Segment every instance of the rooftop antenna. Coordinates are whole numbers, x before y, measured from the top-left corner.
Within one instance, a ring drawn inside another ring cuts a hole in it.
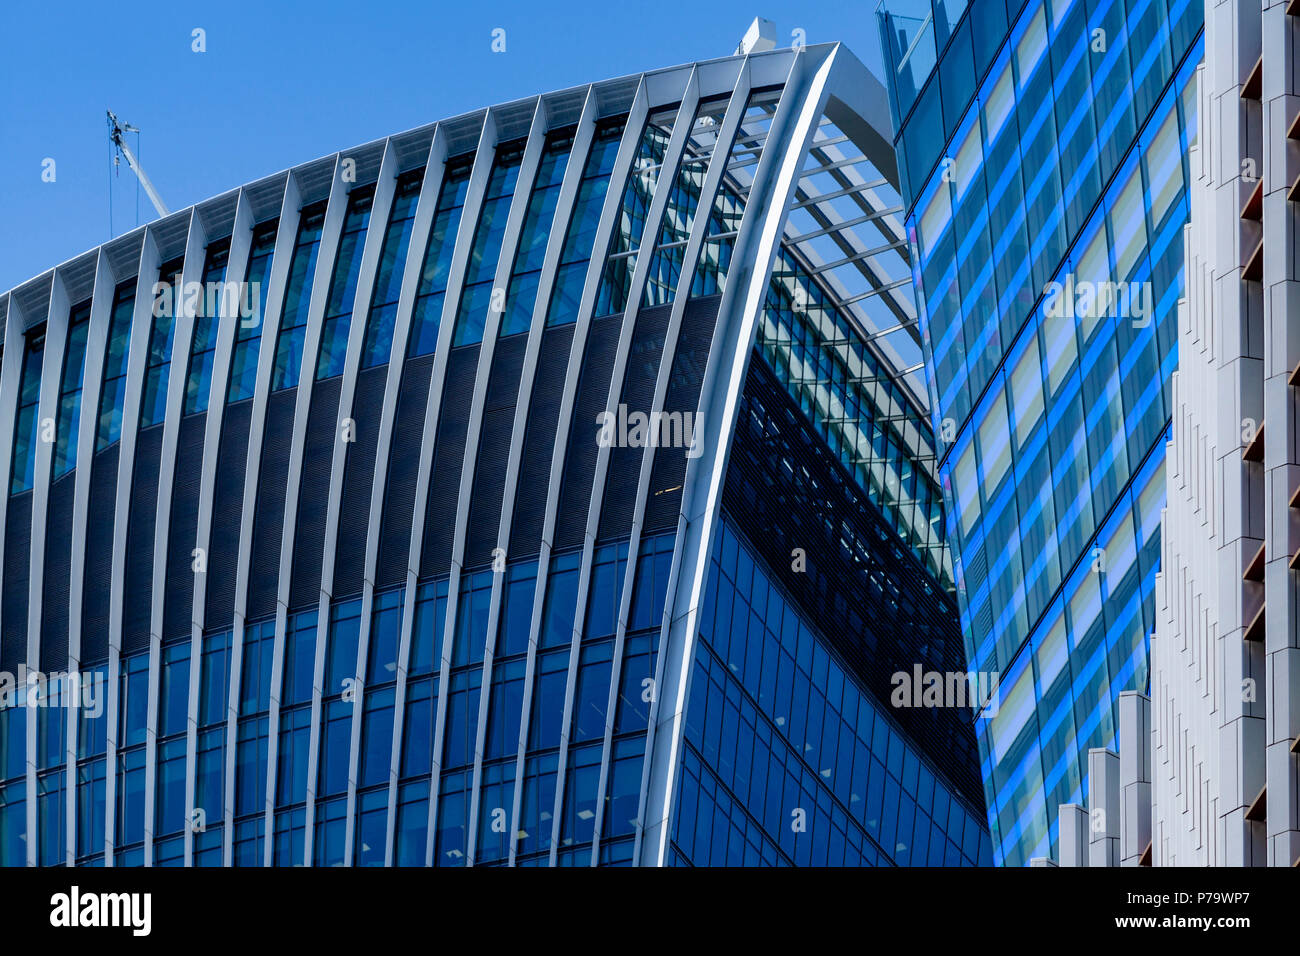
[[[160,217],[169,216],[169,210],[126,142],[122,134],[126,132],[139,132],[138,128],[128,124],[120,124],[115,114],[110,109],[107,113],[111,139],[118,152],[125,157],[130,168],[134,172]]]

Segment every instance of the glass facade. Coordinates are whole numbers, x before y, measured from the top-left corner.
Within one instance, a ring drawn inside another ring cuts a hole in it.
[[[374,192],[373,186],[360,186],[352,189],[348,196],[347,209],[336,255],[324,321],[316,372],[317,379],[331,378],[342,374],[357,290],[357,283],[369,224]]]
[[[25,335],[20,375],[11,472],[10,495],[32,490],[35,470],[36,446],[40,424],[37,418],[40,392],[45,343],[45,329],[42,325]]]
[[[397,310],[424,169],[417,169],[403,174],[398,180],[371,299],[361,361],[362,369],[384,364],[389,361]]]
[[[172,344],[176,330],[176,319],[183,304],[183,258],[162,264],[159,283],[166,284],[161,294],[154,297],[145,372],[145,381],[140,414],[141,428],[162,423],[166,413],[167,389],[171,362]]]
[[[283,300],[272,377],[272,387],[277,390],[296,386],[299,381],[312,288],[327,204],[322,201],[302,210],[299,221],[297,237],[290,262],[288,278]]]
[[[625,123],[624,119],[605,121],[597,128],[588,154],[565,236],[546,320],[549,326],[576,322],[587,266],[594,250],[595,234]]]
[[[744,131],[729,144],[727,169],[733,170],[732,177],[717,193],[711,207],[703,244],[692,285],[691,295],[695,297],[719,294],[724,291],[726,277],[742,216],[747,188],[760,159],[780,96],[780,90],[765,89],[750,94],[740,128]]]
[[[943,533],[942,495],[932,471],[934,440],[903,386],[884,365],[836,303],[788,247],[780,250],[757,334],[763,357],[817,426],[820,433],[876,505],[945,587],[953,585]]]
[[[69,327],[60,387],[56,437],[52,466],[52,477],[56,479],[76,466],[82,385],[90,320],[90,302],[72,309],[69,319]]]
[[[902,200],[871,163],[830,120],[823,116],[807,158],[764,303],[757,334],[761,354],[872,502],[945,588],[953,588],[951,564],[944,532],[943,501],[936,466],[936,444],[929,417],[910,379],[921,368],[919,348],[912,339],[915,317],[897,290],[911,282],[905,245],[894,236]],[[736,170],[717,195],[691,293],[694,298],[723,292],[732,248],[745,206],[748,183],[760,158],[777,102],[773,90],[751,93],[740,132],[731,143],[727,169]],[[679,244],[669,243],[667,252],[680,255]],[[653,271],[646,295],[656,291]],[[693,166],[688,158],[682,165],[683,176]],[[855,226],[874,230],[857,235]],[[700,118],[711,119],[703,106]]]
[[[641,302],[643,308],[666,304],[674,300],[688,242],[698,208],[704,177],[713,152],[717,145],[720,125],[729,101],[725,97],[701,102],[697,109],[686,146],[686,154],[682,157],[664,213],[658,239],[653,247],[648,276]]]
[[[991,847],[980,811],[963,801],[877,700],[864,691],[855,675],[726,516],[714,546],[692,677],[673,841],[674,862],[695,865],[931,866],[990,865]]]
[[[132,280],[118,285],[110,314],[102,390],[100,395],[96,450],[100,450],[116,442],[120,436],[125,395],[128,356],[135,303],[135,285]]]
[[[561,187],[573,144],[573,131],[565,129],[548,134],[527,208],[505,298],[505,311],[501,321],[500,336],[507,336],[527,331],[531,324],[549,236]]]
[[[677,114],[675,107],[658,112],[648,118],[633,164],[633,170],[627,180],[620,205],[616,224],[605,260],[606,264],[598,291],[594,315],[601,316],[622,312],[626,306],[650,205],[653,201]]]
[[[451,260],[473,164],[472,154],[447,163],[436,209],[427,242],[420,283],[413,309],[411,331],[408,341],[408,353],[411,357],[434,353],[436,346]]]
[[[494,280],[507,220],[523,157],[523,143],[516,142],[497,146],[471,249],[453,332],[453,347],[481,341],[489,310],[503,311],[504,300],[494,302]]]
[[[229,241],[211,243],[206,253],[203,275],[203,290],[196,304],[183,412],[187,415],[207,409],[218,330],[223,311],[230,310],[229,320],[238,315],[238,306],[226,300],[225,279],[229,256]]]
[[[1001,702],[995,717],[977,722],[995,861],[1013,865],[1056,853],[1056,806],[1086,801],[1087,749],[1115,746],[1119,692],[1147,689],[1147,636],[1153,628],[1164,454],[1182,278],[1182,229],[1187,217],[1188,150],[1195,140],[1194,69],[1200,58],[1201,7],[1193,3],[1131,0],[981,3],[885,1],[878,16],[886,56],[935,432],[943,437],[940,464],[967,657],[972,669],[1000,673]]]
[[[257,225],[254,231],[245,277],[245,281],[250,291],[249,302],[253,310],[252,316],[241,318],[237,325],[233,344],[228,391],[228,401],[235,402],[252,398],[255,390],[260,343],[269,288],[269,275],[278,226],[278,219]]]

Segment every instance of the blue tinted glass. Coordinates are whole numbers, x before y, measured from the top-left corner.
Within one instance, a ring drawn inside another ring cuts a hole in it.
[[[387,229],[384,238],[370,308],[360,367],[366,368],[386,363],[389,358],[397,311],[422,178],[424,170],[416,170],[399,178]]]
[[[152,327],[150,332],[141,405],[141,428],[160,423],[165,415],[172,346],[177,323],[184,300],[183,293],[182,260],[175,260],[161,266],[159,283],[155,287],[152,303]]]
[[[363,252],[365,247],[373,199],[373,187],[356,187],[349,195],[348,206],[338,247],[322,331],[316,374],[318,380],[342,374],[344,365]]]
[[[15,431],[10,494],[16,494],[32,489],[34,476],[37,433],[37,414],[40,390],[41,371],[44,354],[44,330],[42,326],[25,337],[23,360],[20,373],[19,402]]]
[[[536,581],[536,562],[510,565],[503,597],[503,605],[500,617],[500,630],[497,640],[496,655],[502,659],[527,653]]]
[[[572,133],[562,131],[548,136],[522,226],[506,297],[505,313],[502,318],[501,336],[525,332],[531,324],[539,280],[561,186],[567,166],[572,143]]]
[[[453,346],[481,341],[489,308],[502,309],[503,297],[492,288],[517,176],[522,160],[522,143],[498,147],[466,267],[463,290],[453,335]]]
[[[238,321],[238,308],[240,296],[237,290],[226,290],[224,285],[229,255],[229,239],[210,245],[205,254],[202,290],[196,301],[183,413],[189,414],[205,410],[207,406],[219,325],[224,311],[228,309],[233,321]],[[234,293],[227,298],[228,291]]]
[[[186,641],[165,647],[162,653],[162,670],[159,694],[158,734],[161,738],[184,732],[188,725],[188,713],[190,658],[190,645]]]
[[[302,210],[297,238],[290,263],[289,274],[284,295],[272,377],[272,389],[279,389],[297,386],[300,374],[307,318],[325,212],[325,203],[321,202]]]
[[[52,477],[56,478],[75,467],[79,434],[81,394],[90,315],[90,302],[73,310],[70,317],[67,345],[64,357],[64,368],[61,383],[56,431],[57,437],[52,466]]]
[[[408,356],[431,354],[435,350],[441,318],[442,304],[451,265],[451,256],[455,243],[472,163],[472,156],[460,158],[447,164],[437,205],[426,244],[421,277],[411,323]]]
[[[587,264],[593,250],[596,230],[623,128],[621,122],[599,128],[593,139],[571,215],[560,259],[560,265],[547,314],[547,325],[562,324],[576,321]]]
[[[336,605],[333,609],[328,648],[325,691],[327,695],[340,694],[346,689],[344,682],[348,680],[356,682],[359,676],[357,672],[357,660],[360,629],[360,611],[361,603],[359,599]]]
[[[361,786],[372,786],[388,782],[391,762],[395,691],[391,686],[377,691],[367,692],[363,717],[360,762]]]
[[[278,222],[274,221],[261,225],[255,230],[241,294],[241,307],[239,320],[236,324],[234,345],[233,343],[227,401],[234,402],[252,398],[255,386],[262,326],[269,286],[269,276]]]

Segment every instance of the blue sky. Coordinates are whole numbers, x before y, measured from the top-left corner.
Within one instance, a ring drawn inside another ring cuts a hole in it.
[[[779,45],[789,45],[793,29],[803,29],[809,43],[841,40],[880,75],[873,2],[707,0],[475,2],[243,0],[210,3],[146,0],[45,4],[5,2],[0,13],[0,36],[7,38],[0,66],[0,207],[0,290],[6,290],[153,217],[153,210],[125,163],[113,173],[105,110],[140,128],[140,161],[171,209],[179,209],[290,166],[429,122],[516,98],[664,66],[730,54],[755,14],[775,21]],[[491,32],[506,29],[506,53],[491,52]],[[191,30],[206,30],[206,53],[192,52]],[[53,158],[55,182],[42,182],[43,162]]]

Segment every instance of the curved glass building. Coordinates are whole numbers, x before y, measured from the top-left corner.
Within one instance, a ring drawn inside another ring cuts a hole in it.
[[[731,57],[603,82],[481,110],[298,166],[161,219],[64,264],[0,297],[0,469],[10,482],[0,521],[0,862],[11,865],[976,864],[991,861],[971,707],[891,707],[897,674],[965,672],[884,90],[847,50],[836,44]]]
[[[1089,802],[1089,751],[1133,746],[1119,739],[1121,693],[1149,691],[1149,638],[1155,628],[1172,404],[1191,165],[1197,136],[1196,69],[1205,49],[1204,3],[1167,0],[878,0],[877,17],[886,61],[935,429],[941,434],[939,472],[948,500],[948,524],[967,658],[972,669],[1002,674],[999,712],[976,722],[995,861],[1013,866],[1059,854],[1058,806]]]

